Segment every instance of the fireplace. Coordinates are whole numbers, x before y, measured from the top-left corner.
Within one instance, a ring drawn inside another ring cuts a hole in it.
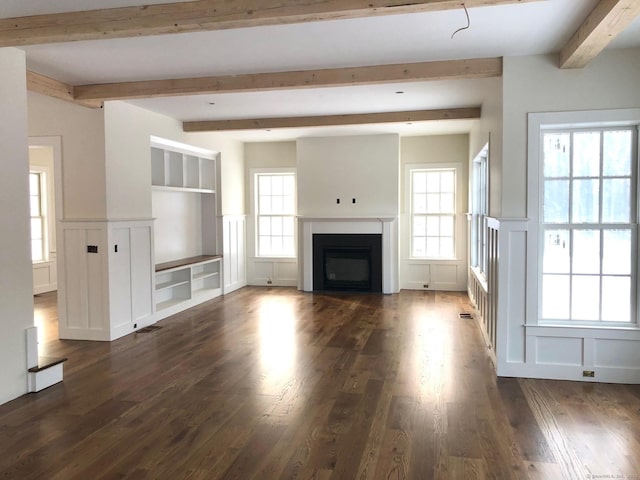
[[[378,234],[313,234],[313,291],[348,291],[382,293],[382,235]]]

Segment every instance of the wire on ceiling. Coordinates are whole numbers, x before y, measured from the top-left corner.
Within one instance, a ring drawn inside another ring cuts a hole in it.
[[[470,18],[465,4],[463,2],[462,6],[464,9],[466,15],[467,21],[467,26],[460,28],[454,32],[453,33],[451,37],[451,39],[459,32],[470,28]]]

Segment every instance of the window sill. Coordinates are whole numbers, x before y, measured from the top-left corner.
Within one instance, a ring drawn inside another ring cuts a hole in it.
[[[534,324],[528,323],[523,325],[524,327],[531,328],[537,327],[542,328],[555,328],[578,329],[601,330],[621,330],[625,331],[632,330],[636,330],[640,331],[640,326],[635,323],[627,325],[620,324],[602,325],[577,324],[559,323],[542,323]]]
[[[51,263],[51,261],[50,259],[46,259],[44,260],[32,261],[32,264],[35,266],[44,264]]]
[[[609,340],[623,340],[640,341],[640,327],[636,324],[625,326],[614,325],[610,326],[582,325],[569,325],[568,324],[524,324],[526,337],[551,337],[574,338]]]
[[[441,257],[408,257],[404,260],[409,262],[432,263],[455,263],[461,261],[457,258]]]
[[[476,267],[470,267],[471,272],[478,282],[487,293],[489,291],[488,287],[488,283],[486,275],[478,268]]]

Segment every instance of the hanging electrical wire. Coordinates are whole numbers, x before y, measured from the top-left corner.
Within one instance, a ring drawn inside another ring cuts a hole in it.
[[[451,39],[459,32],[470,28],[470,18],[465,4],[463,2],[462,6],[464,9],[466,15],[467,21],[467,26],[460,28],[454,32],[453,33],[451,37]]]

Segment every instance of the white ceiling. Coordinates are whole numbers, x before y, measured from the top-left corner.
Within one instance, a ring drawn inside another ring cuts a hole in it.
[[[24,47],[29,69],[71,84],[84,84],[139,80],[267,72],[485,57],[524,55],[557,52],[576,30],[596,4],[598,0],[548,0],[521,4],[469,9],[471,27],[450,37],[455,30],[467,24],[463,9],[410,15],[396,15],[172,35],[66,43]],[[376,112],[472,106],[481,104],[495,79],[311,89],[270,92],[209,95],[136,100],[136,105],[182,120],[205,120]],[[446,122],[418,122],[413,125],[387,125],[313,129],[290,129],[268,132],[234,132],[231,136],[246,141],[289,138],[302,135],[375,132],[379,131],[418,134],[468,131],[470,122],[450,121]],[[70,10],[89,9],[150,3],[150,0],[67,0],[48,1],[2,0],[0,18]],[[609,48],[640,47],[640,23],[639,19],[614,41]],[[155,4],[173,0],[151,0]]]

